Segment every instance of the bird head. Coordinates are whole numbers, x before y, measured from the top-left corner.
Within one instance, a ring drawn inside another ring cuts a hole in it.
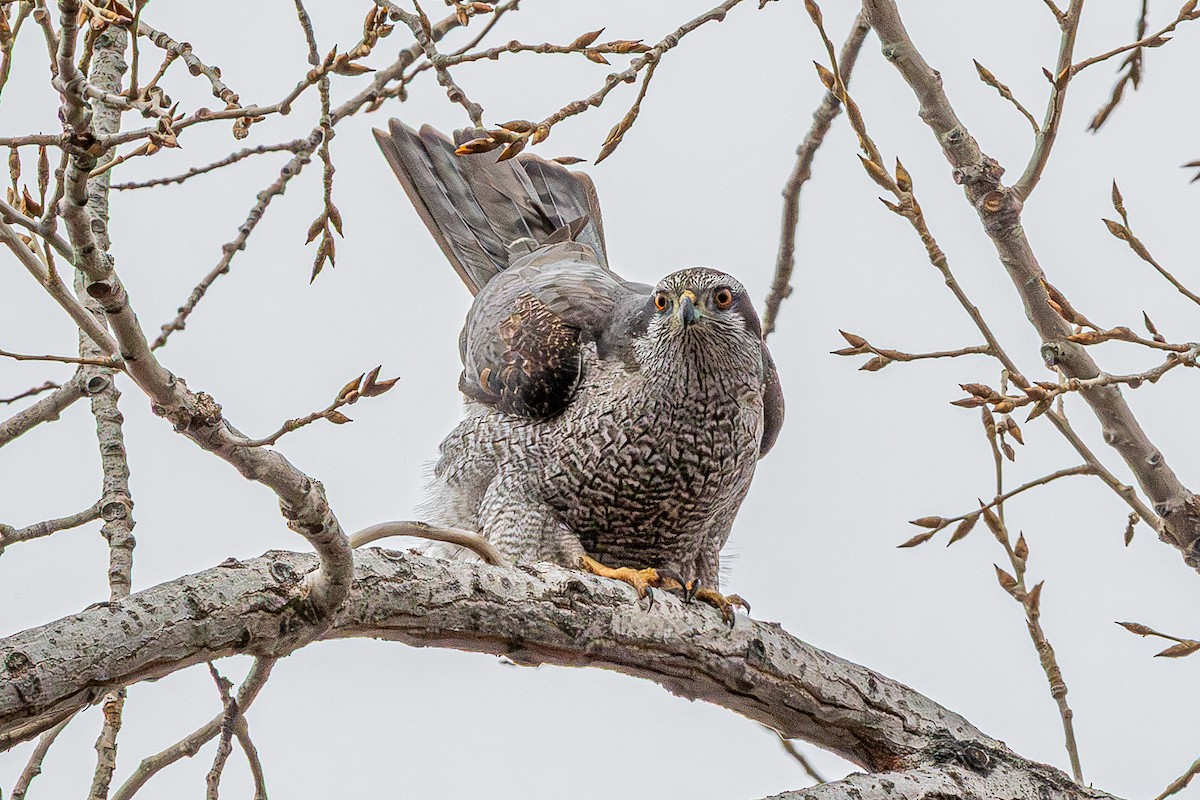
[[[652,310],[646,332],[656,338],[666,337],[700,341],[712,339],[728,338],[761,340],[761,324],[744,287],[730,275],[709,268],[697,267],[678,271],[669,275],[657,284],[648,302]]]

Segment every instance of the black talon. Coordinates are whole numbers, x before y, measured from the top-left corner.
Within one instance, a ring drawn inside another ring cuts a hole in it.
[[[680,587],[684,592],[686,596],[687,585],[680,574],[669,568],[656,568],[656,573],[662,578],[666,578],[674,581],[679,584]],[[665,591],[674,591],[673,589]]]
[[[653,608],[655,601],[654,592],[652,587],[647,586],[645,589],[646,595],[649,601],[646,611],[649,612]]]
[[[684,601],[689,603],[693,602],[697,593],[701,587],[701,583],[699,579],[695,579],[690,585],[685,585],[685,590]]]

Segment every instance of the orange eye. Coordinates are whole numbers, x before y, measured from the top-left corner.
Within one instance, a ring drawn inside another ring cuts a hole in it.
[[[660,292],[655,295],[654,303],[657,310],[661,312],[667,310],[669,303],[669,301],[665,293]]]
[[[733,300],[732,292],[727,288],[723,287],[718,289],[714,293],[714,300],[718,309],[725,310],[729,308]]]

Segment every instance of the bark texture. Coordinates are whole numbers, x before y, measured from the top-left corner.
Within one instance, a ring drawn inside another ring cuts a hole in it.
[[[638,604],[630,586],[550,565],[518,568],[451,562],[391,551],[367,550],[357,554],[353,589],[323,638],[372,637],[407,643],[505,655],[519,663],[602,667],[654,681],[681,697],[710,701],[774,728],[787,737],[805,739],[874,772],[925,769],[970,777],[981,792],[1021,786],[1031,788],[1009,796],[1093,798],[1058,770],[1026,761],[955,714],[904,685],[797,640],[775,624],[740,618],[731,632],[716,611],[662,596],[650,611]],[[97,701],[108,689],[168,674],[184,667],[235,653],[271,656],[291,651],[297,629],[316,623],[303,576],[318,568],[314,555],[271,551],[260,558],[223,564],[0,640],[0,749],[32,737],[82,706]]]

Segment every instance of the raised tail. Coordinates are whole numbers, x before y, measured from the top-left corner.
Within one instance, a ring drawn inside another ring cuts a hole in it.
[[[455,143],[427,124],[418,133],[394,118],[389,123],[389,132],[374,129],[376,140],[427,227],[473,295],[513,260],[547,243],[570,239],[590,246],[601,266],[607,269],[601,214],[597,194],[589,177],[527,153],[498,163],[494,152],[455,156]],[[486,134],[469,129],[456,132],[458,144]]]

